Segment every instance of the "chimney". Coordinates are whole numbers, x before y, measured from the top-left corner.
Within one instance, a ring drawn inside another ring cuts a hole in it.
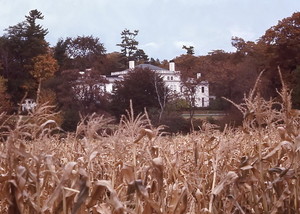
[[[134,69],[135,67],[135,61],[129,61],[129,69]]]
[[[174,72],[175,70],[175,63],[173,62],[169,62],[169,71],[170,71]]]

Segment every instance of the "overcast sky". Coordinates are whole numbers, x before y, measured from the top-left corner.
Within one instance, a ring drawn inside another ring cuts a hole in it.
[[[44,19],[40,24],[49,31],[46,39],[53,47],[60,38],[94,35],[92,36],[100,38],[108,53],[121,50],[116,44],[121,42],[120,33],[126,28],[132,31],[140,30],[135,40],[139,41],[139,47],[150,57],[170,60],[186,52],[181,45],[194,46],[195,55],[204,55],[213,50],[221,49],[229,52],[235,50],[231,45],[231,37],[237,36],[250,41],[255,41],[264,34],[267,29],[277,24],[279,20],[290,16],[295,12],[300,12],[300,0],[0,0],[0,25],[1,35],[5,34],[4,29],[25,20],[25,16],[33,9],[37,9],[43,13]]]

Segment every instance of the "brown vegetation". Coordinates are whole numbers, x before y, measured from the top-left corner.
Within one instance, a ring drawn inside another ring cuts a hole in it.
[[[0,213],[150,213],[300,213],[299,197],[300,187],[299,173],[300,127],[300,114],[291,108],[290,93],[284,84],[280,94],[282,99],[281,108],[273,109],[274,102],[262,99],[256,91],[255,86],[243,104],[235,105],[244,115],[243,127],[238,129],[226,127],[222,132],[209,123],[204,123],[200,130],[187,135],[161,136],[161,127],[153,128],[146,114],[135,117],[132,110],[122,118],[118,128],[113,134],[109,135],[103,129],[110,120],[93,115],[84,119],[79,125],[75,134],[69,134],[62,138],[54,134],[53,120],[47,111],[39,109],[25,121],[20,117],[14,128],[7,126],[5,120],[0,124],[2,132],[0,148]],[[4,113],[0,117],[5,118]]]

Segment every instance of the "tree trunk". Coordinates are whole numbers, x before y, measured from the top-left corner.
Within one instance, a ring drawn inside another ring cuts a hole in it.
[[[37,91],[37,96],[36,101],[37,105],[39,105],[39,101],[41,90],[41,84],[42,80],[40,77]]]
[[[193,107],[190,107],[189,111],[190,117],[191,131],[194,131],[194,126],[193,122],[194,116],[195,111]]]

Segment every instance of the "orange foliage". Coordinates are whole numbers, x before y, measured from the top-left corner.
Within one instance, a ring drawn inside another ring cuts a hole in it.
[[[30,72],[32,76],[38,80],[44,80],[54,75],[54,74],[58,69],[58,65],[56,60],[49,54],[44,54],[46,55],[40,55],[34,58],[33,59],[33,70]]]

